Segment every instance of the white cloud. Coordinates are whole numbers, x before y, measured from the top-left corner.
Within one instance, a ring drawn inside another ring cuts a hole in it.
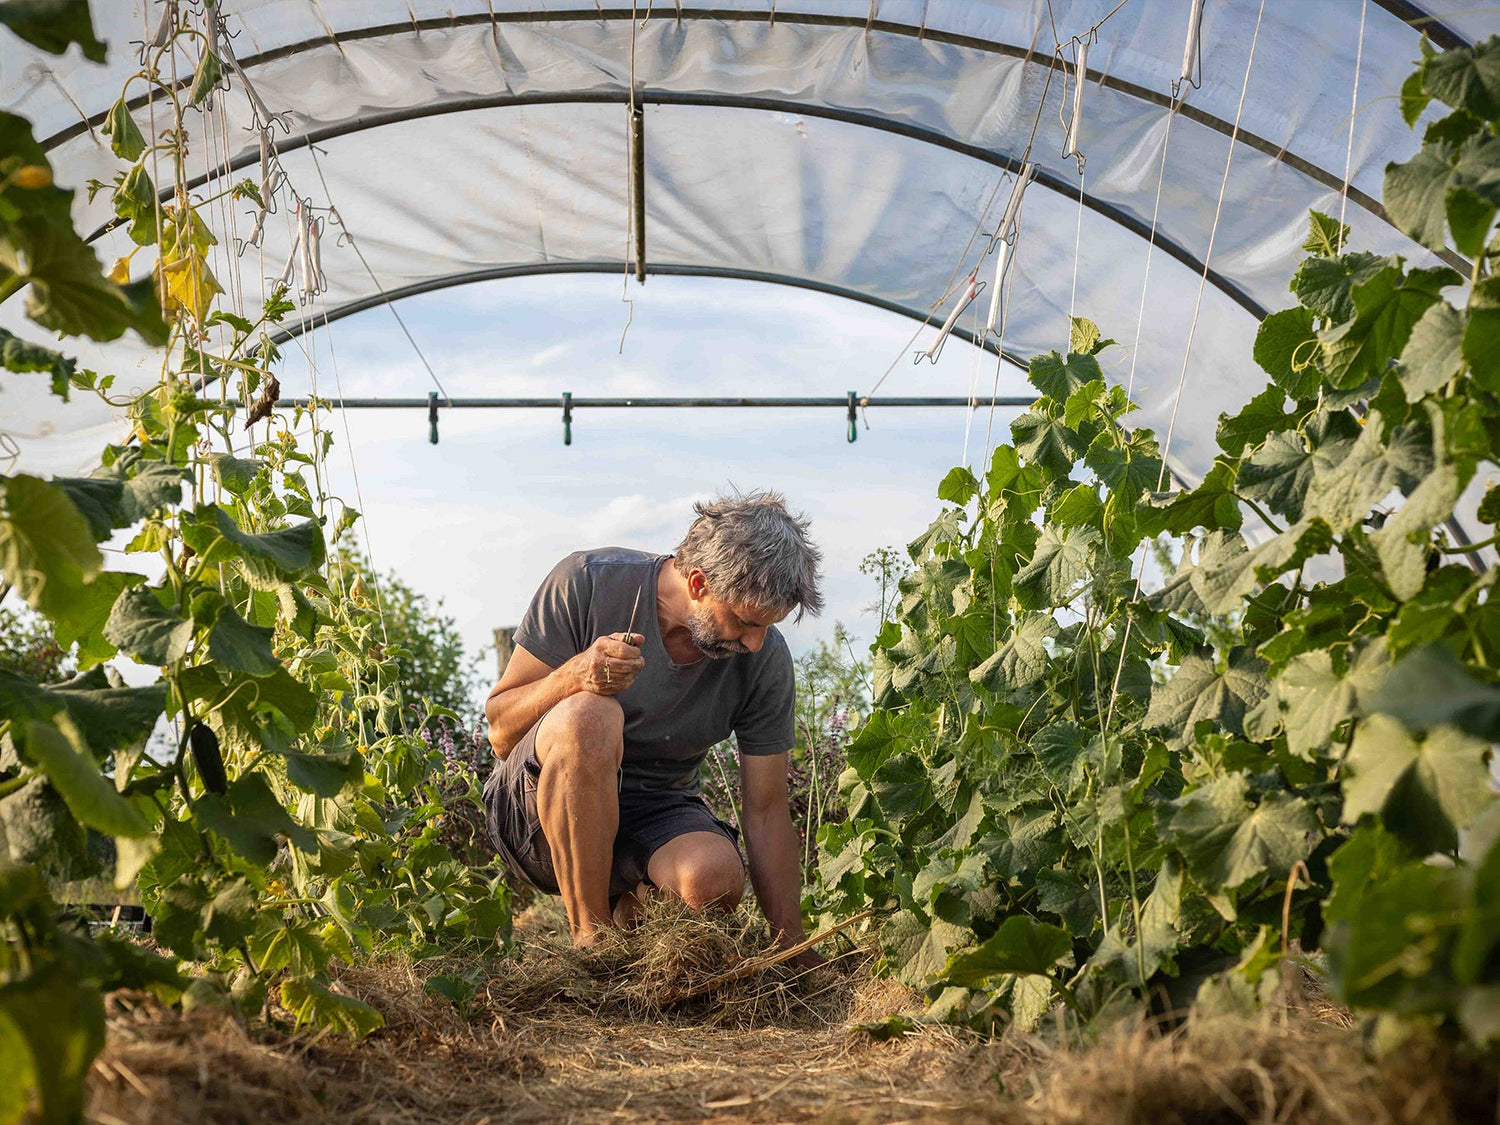
[[[543,348],[530,358],[529,363],[531,367],[544,367],[549,365],[566,354],[572,347],[571,342],[560,342],[549,347]]]

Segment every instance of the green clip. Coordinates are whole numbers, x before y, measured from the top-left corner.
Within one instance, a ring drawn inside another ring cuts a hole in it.
[[[439,444],[438,415],[438,392],[429,392],[428,399],[429,442],[434,445]]]
[[[564,436],[564,446],[571,446],[572,440],[572,397],[571,392],[564,392],[562,396]]]
[[[847,394],[847,420],[848,424],[847,435],[847,442],[854,443],[857,439],[857,415],[856,392],[850,390]]]

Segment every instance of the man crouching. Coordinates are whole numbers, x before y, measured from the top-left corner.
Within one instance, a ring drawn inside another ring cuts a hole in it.
[[[515,653],[485,705],[491,743],[499,760],[485,788],[490,834],[513,873],[541,891],[562,895],[575,946],[592,945],[599,929],[633,912],[644,889],[655,887],[682,898],[693,910],[735,907],[742,898],[745,874],[735,828],[714,817],[699,793],[699,766],[710,747],[735,733],[740,757],[742,819],[751,880],[760,905],[783,947],[803,941],[799,845],[787,803],[787,753],[794,744],[794,676],[789,650],[775,625],[793,612],[820,612],[819,551],[808,539],[808,520],[790,514],[781,495],[758,491],[695,505],[697,518],[672,557],[614,547],[574,553],[558,564],[537,591],[515,634]]]

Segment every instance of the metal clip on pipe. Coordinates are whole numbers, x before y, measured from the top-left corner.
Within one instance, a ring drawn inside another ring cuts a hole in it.
[[[565,446],[571,446],[572,440],[572,397],[571,392],[564,392],[562,396],[564,439]]]
[[[847,442],[854,443],[857,439],[857,407],[856,392],[850,390],[847,394]]]
[[[1184,90],[1189,87],[1196,89],[1201,87],[1201,40],[1204,0],[1190,0],[1189,17],[1180,76],[1178,80],[1171,85],[1174,99],[1183,94]]]
[[[428,394],[429,443],[435,445],[439,443],[438,416],[438,393],[434,391]]]
[[[632,194],[634,238],[636,259],[635,267],[638,284],[644,284],[646,277],[646,232],[644,107],[635,105],[630,114],[631,138],[630,149],[633,185]]]

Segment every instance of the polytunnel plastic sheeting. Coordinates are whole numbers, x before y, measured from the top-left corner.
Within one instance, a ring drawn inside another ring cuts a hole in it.
[[[1103,0],[778,2],[637,5],[638,22],[621,4],[426,3],[421,0],[231,0],[221,5],[251,83],[288,129],[278,136],[292,191],[320,206],[333,202],[379,283],[331,228],[323,243],[330,291],[313,306],[321,319],[393,291],[475,276],[618,263],[626,251],[625,110],[634,27],[635,87],[646,106],[647,259],[652,266],[729,271],[808,282],[927,316],[985,217],[1004,167],[1021,157],[1034,124],[1042,180],[1027,193],[1005,349],[1023,355],[1061,345],[1070,307],[1133,345],[1159,170],[1163,186],[1141,343],[1110,371],[1123,382],[1133,370],[1141,424],[1168,428],[1194,311],[1200,313],[1171,449],[1175,470],[1192,481],[1212,458],[1214,421],[1265,383],[1249,356],[1258,311],[1285,305],[1309,206],[1346,214],[1357,246],[1432,260],[1385,222],[1375,202],[1384,165],[1415,150],[1394,96],[1418,52],[1417,7],[1395,1],[1206,0],[1201,83],[1169,126],[1165,105],[1180,67],[1189,0],[1129,0],[1105,21],[1090,52],[1081,147],[1088,158],[1080,212],[1076,164],[1061,158],[1064,72],[1052,68],[1054,39],[1086,32],[1116,6]],[[111,179],[117,164],[68,99],[98,124],[136,60],[126,40],[143,38],[161,11],[159,2],[95,4],[97,24],[113,49],[107,67],[35,54],[7,37],[0,47],[3,98],[35,120],[63,183]],[[62,410],[3,375],[5,430],[24,438],[22,466],[65,460],[65,434],[106,420],[94,404]],[[194,161],[224,161],[256,176],[248,100],[238,89],[218,97],[215,115],[190,121]],[[221,277],[238,269],[247,294],[282,267],[288,239],[285,198],[262,247],[230,267],[227,254],[250,215],[217,211]],[[79,351],[86,364],[124,376],[159,363],[132,341]],[[1500,6],[1491,1],[1442,17],[1445,28],[1473,39],[1500,29]],[[79,198],[77,219],[88,230],[107,222],[110,204]],[[894,372],[886,389],[919,389],[920,370]],[[320,142],[327,197],[305,150],[308,140]],[[15,301],[0,308],[0,323],[27,334]],[[1216,204],[1238,114],[1238,132],[1222,209]],[[100,239],[103,256],[126,245],[115,232]],[[1349,116],[1359,57],[1359,113]],[[1196,294],[1213,243],[1201,306]],[[1339,198],[1347,160],[1351,192]]]
[[[962,245],[994,183],[993,170],[952,151],[930,151],[912,138],[886,138],[846,123],[729,108],[659,106],[647,114],[647,217],[650,257],[658,264],[801,278],[881,295],[916,309],[950,280],[952,263],[925,252],[932,245]],[[543,106],[476,111],[344,136],[325,145],[315,167],[307,150],[288,153],[284,164],[292,182],[321,185],[319,169],[366,258],[391,290],[482,270],[612,263],[624,256],[624,184],[617,172],[626,155],[612,106]],[[1133,340],[1140,302],[1139,270],[1123,285],[1118,271],[1083,265],[1073,271],[1036,267],[1071,260],[1077,236],[1104,262],[1144,264],[1145,243],[1110,220],[1085,208],[1080,236],[1076,200],[1039,190],[1029,194],[1009,306],[1006,349],[1028,354],[1066,345],[1068,309],[1086,310],[1121,339]],[[1195,342],[1191,394],[1185,397],[1174,448],[1186,465],[1210,456],[1215,405],[1259,378],[1248,360],[1255,321],[1231,315],[1234,302],[1214,289],[1205,293],[1203,314],[1223,327]],[[1200,274],[1163,257],[1152,266],[1151,314],[1145,321],[1134,378],[1141,422],[1166,430],[1194,308]],[[227,288],[258,295],[288,256],[293,228],[285,212],[268,221],[264,246],[233,258],[227,237],[211,264]],[[413,215],[369,173],[395,147],[415,168],[442,167],[462,189],[435,194]],[[353,249],[328,235],[322,249],[331,290],[301,311],[317,324],[326,311],[362,297],[368,280]],[[893,386],[920,386],[923,371],[902,354]],[[123,230],[100,239],[105,258],[130,250]],[[1130,355],[1121,353],[1112,372],[1125,380]],[[982,314],[985,302],[977,302],[962,326]],[[877,232],[899,227],[902,236],[883,240]]]
[[[1049,75],[1050,52],[1021,57],[998,53],[999,40],[982,47],[939,43],[906,34],[800,23],[784,11],[779,23],[652,19],[636,32],[636,81],[642,97],[757,99],[815,111],[862,115],[875,124],[923,131],[933,139],[974,146],[997,159],[1015,160],[1024,152],[1044,89],[1051,100],[1034,153],[1059,186],[1071,188],[1076,166],[1064,158],[1052,109],[1061,103],[1067,80],[1060,69]],[[552,20],[539,24],[469,23],[412,32],[406,24],[364,37],[259,52],[247,59],[248,73],[268,107],[288,110],[292,131],[284,146],[343,130],[376,127],[406,113],[439,113],[485,102],[624,96],[630,73],[629,20]],[[1257,66],[1251,74],[1240,135],[1285,158],[1267,163],[1270,170],[1299,169],[1285,184],[1267,184],[1249,166],[1234,178],[1243,198],[1277,201],[1276,213],[1230,213],[1227,224],[1264,232],[1299,223],[1307,201],[1327,194],[1341,179],[1353,69],[1351,58],[1342,93],[1310,86],[1307,104],[1284,94],[1300,76],[1288,72],[1288,55],[1267,26]],[[1089,194],[1145,223],[1152,213],[1157,155],[1131,142],[1165,119],[1164,107],[1141,96],[1141,85],[1109,69],[1111,36],[1131,33],[1125,7],[1104,28],[1092,58],[1104,62],[1088,92],[1083,148],[1095,167]],[[1217,176],[1228,144],[1252,28],[1233,28],[1216,56],[1223,64],[1175,123],[1169,181],[1186,189],[1161,215],[1161,234],[1198,254],[1206,248]],[[1355,193],[1376,194],[1385,156],[1414,142],[1392,105],[1387,113],[1362,113],[1351,168]],[[111,156],[74,122],[56,157],[96,176],[114,170]],[[1367,87],[1394,90],[1410,65],[1404,56],[1373,41],[1361,71]],[[257,154],[245,99],[228,98],[228,154],[240,165]],[[1236,96],[1219,114],[1197,103],[1227,90]],[[42,133],[65,137],[68,130],[54,114]],[[108,218],[108,201],[99,200],[86,222]],[[195,153],[200,160],[218,157],[216,138]],[[1261,280],[1256,262],[1246,272],[1252,290]],[[1334,59],[1336,44],[1309,37]],[[1311,112],[1340,106],[1332,122]],[[1326,88],[1337,65],[1317,71]],[[147,127],[152,111],[142,105],[136,115]],[[1304,169],[1322,169],[1323,183]]]

